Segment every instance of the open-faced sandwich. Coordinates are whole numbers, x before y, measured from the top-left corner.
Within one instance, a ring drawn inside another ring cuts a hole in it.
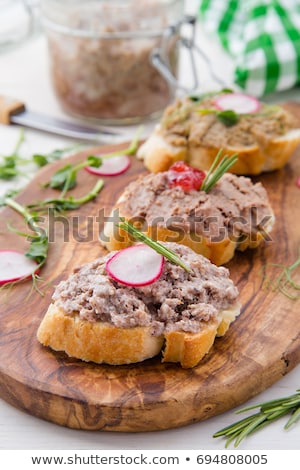
[[[177,159],[185,161],[195,168],[207,170],[211,165],[218,150],[223,149],[228,155],[238,153],[238,160],[230,171],[236,174],[253,175],[281,168],[285,165],[300,142],[300,129],[298,129],[291,114],[281,106],[267,105],[250,96],[239,93],[233,93],[227,90],[216,94],[209,94],[178,99],[166,109],[158,126],[138,150],[138,157],[144,160],[145,167],[152,172],[166,171]]]
[[[128,185],[116,203],[100,237],[101,242],[109,251],[118,250],[130,245],[132,240],[127,233],[117,226],[116,221],[120,217],[131,222],[152,238],[157,240],[175,242],[188,246],[209,259],[216,265],[224,264],[233,257],[236,249],[243,251],[248,248],[256,248],[263,240],[268,238],[275,219],[266,191],[260,182],[254,184],[249,177],[240,176],[222,171],[235,161],[235,157],[231,157],[228,161],[225,156],[215,170],[207,173],[192,168],[183,162],[177,162],[167,171],[143,176]]]
[[[137,242],[132,247],[106,255],[75,270],[68,279],[60,282],[53,295],[52,302],[39,327],[37,337],[40,342],[56,351],[63,351],[69,356],[86,361],[116,365],[139,362],[162,353],[162,362],[179,362],[185,369],[195,366],[211,348],[217,336],[223,336],[240,311],[238,300],[238,291],[229,276],[229,271],[223,267],[217,267],[204,257],[193,252],[190,248],[172,243],[164,243],[160,244],[168,259],[147,245]]]

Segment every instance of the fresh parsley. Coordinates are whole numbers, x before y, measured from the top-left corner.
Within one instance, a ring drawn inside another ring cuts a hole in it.
[[[201,108],[197,110],[199,114],[204,115],[210,114],[214,114],[222,123],[228,127],[235,125],[239,120],[241,116],[234,111],[232,110],[227,110],[219,111],[215,109],[211,108]]]
[[[223,111],[219,111],[216,113],[216,117],[226,126],[229,127],[234,125],[239,121],[240,117],[235,111],[231,110],[225,110]]]
[[[67,164],[58,170],[51,176],[50,181],[44,184],[45,187],[50,187],[54,189],[58,189],[62,190],[61,198],[63,198],[67,191],[75,187],[77,183],[77,174],[79,170],[85,167],[90,166],[98,168],[102,162],[102,158],[91,155],[81,162],[76,165]]]
[[[48,250],[48,237],[47,232],[43,228],[38,225],[38,219],[39,217],[37,213],[29,211],[28,208],[22,205],[10,197],[6,196],[2,198],[0,202],[2,206],[8,206],[22,216],[25,221],[32,232],[30,233],[24,233],[13,228],[14,227],[9,226],[9,229],[21,236],[23,236],[30,240],[30,244],[29,249],[25,252],[25,256],[37,262],[37,271],[45,264],[47,258]],[[37,279],[37,274],[32,274],[33,278]]]
[[[26,172],[21,168],[25,165],[34,163],[39,168],[62,158],[77,151],[83,147],[83,144],[77,144],[61,149],[56,149],[47,154],[38,153],[24,159],[21,155],[21,148],[25,140],[24,128],[20,128],[19,136],[11,154],[0,156],[0,179],[5,180],[10,180],[20,175],[22,176],[26,176]]]
[[[24,163],[24,159],[20,156],[20,149],[25,139],[24,131],[22,127],[19,134],[18,139],[13,150],[11,154],[4,156],[0,157],[1,158],[0,163],[0,179],[9,180],[23,173],[19,169],[19,163]]]
[[[62,212],[76,209],[90,201],[94,199],[102,189],[104,185],[104,181],[102,179],[98,179],[98,180],[92,189],[88,193],[83,196],[79,198],[75,198],[72,196],[65,197],[67,196],[61,194],[59,197],[49,198],[44,199],[44,200],[31,203],[28,207],[37,211],[47,210],[49,208],[57,212]]]
[[[75,152],[80,150],[85,147],[85,145],[80,143],[60,149],[55,149],[52,151],[48,153],[44,154],[40,153],[34,154],[32,156],[32,161],[40,168],[48,164],[61,159],[66,156],[75,153]]]

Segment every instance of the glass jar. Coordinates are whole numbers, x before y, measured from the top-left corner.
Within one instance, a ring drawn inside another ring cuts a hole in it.
[[[160,45],[165,32],[170,26],[178,23],[183,18],[184,0],[84,0],[42,0],[41,5],[42,22],[47,35],[50,61],[50,71],[54,90],[63,109],[74,116],[92,118],[106,123],[117,124],[136,122],[145,118],[155,117],[174,97],[174,89],[152,64],[150,58],[152,51]],[[176,76],[178,63],[177,34],[176,29],[163,54],[172,72]]]

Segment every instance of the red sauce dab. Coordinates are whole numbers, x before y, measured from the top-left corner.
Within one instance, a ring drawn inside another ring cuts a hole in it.
[[[182,161],[177,161],[169,168],[168,173],[169,185],[170,187],[179,186],[185,191],[199,190],[206,175],[203,171],[194,168]]]
[[[299,176],[296,181],[296,185],[297,185],[299,189],[300,187],[300,176]]]

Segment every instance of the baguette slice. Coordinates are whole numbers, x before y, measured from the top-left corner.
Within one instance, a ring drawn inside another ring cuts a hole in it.
[[[62,351],[71,357],[100,364],[120,365],[140,362],[161,354],[161,362],[179,362],[183,368],[195,367],[211,348],[217,336],[223,336],[240,312],[240,305],[238,301],[238,290],[229,276],[229,271],[225,268],[218,268],[203,257],[180,245],[166,245],[191,265],[192,273],[187,271],[165,259],[163,272],[160,277],[150,285],[136,287],[123,285],[110,278],[105,267],[111,253],[75,270],[65,281],[61,281],[53,293],[52,301],[37,331],[37,339],[43,345],[55,351]]]
[[[233,258],[236,249],[243,251],[250,247],[255,248],[259,245],[263,238],[261,234],[257,233],[255,239],[248,237],[245,238],[242,245],[238,243],[238,240],[232,240],[227,237],[218,242],[213,242],[209,239],[204,237],[199,238],[192,232],[184,234],[180,239],[180,243],[190,248],[197,253],[205,257],[218,266],[223,265]],[[121,250],[134,244],[135,240],[129,236],[127,232],[117,227],[111,222],[106,222],[100,237],[100,243],[109,251]],[[170,242],[177,241],[178,236],[177,232],[165,227],[147,225],[147,229],[143,232],[153,239],[164,242]],[[133,218],[132,216],[126,215],[119,211],[120,217],[131,223]],[[110,220],[113,220],[114,209],[111,214]],[[115,207],[118,207],[118,200]]]
[[[177,161],[189,161],[189,151],[187,146],[176,146],[169,143],[164,137],[163,133],[160,132],[160,126],[157,126],[155,130],[143,144],[139,148],[137,152],[137,158],[144,160],[144,164],[149,171],[155,173],[168,170],[171,165]]]
[[[66,315],[62,309],[51,303],[39,327],[37,334],[38,340],[45,346],[50,346],[53,350],[60,351],[64,351],[68,356],[80,359],[87,362],[104,363],[118,365],[139,362],[157,355],[160,352],[163,345],[163,336],[156,337],[151,335],[150,327],[118,328],[107,322],[91,322],[80,319],[79,314]]]
[[[275,218],[269,220],[268,226],[264,226],[264,231],[251,234],[244,237],[242,241],[237,238],[232,238],[227,237],[219,241],[214,242],[203,236],[200,238],[192,232],[186,233],[180,239],[180,243],[190,248],[197,253],[205,257],[218,266],[228,263],[234,256],[236,250],[240,251],[244,251],[249,248],[254,249],[258,247],[263,241],[265,236],[271,232]],[[120,250],[132,245],[135,241],[124,230],[115,227],[112,222],[107,222],[100,236],[100,241],[103,246],[110,251]],[[177,242],[178,233],[168,228],[149,225],[144,233],[150,237],[159,241],[168,242]],[[131,223],[132,217],[126,215],[119,211],[121,217]],[[113,218],[113,210],[111,218]]]
[[[253,198],[264,204],[266,208],[263,213],[267,213],[266,222],[259,224],[247,233],[229,234],[213,239],[208,235],[204,234],[200,236],[193,231],[193,224],[191,229],[183,232],[179,232],[175,229],[169,226],[167,222],[154,225],[147,219],[147,213],[140,218],[133,212],[126,212],[128,198],[132,197],[136,200],[141,196],[133,191],[133,196],[128,196],[134,184],[137,189],[147,185],[148,178],[154,179],[158,179],[161,173],[150,175],[127,187],[117,201],[100,235],[100,241],[103,246],[110,251],[120,250],[133,244],[134,240],[125,231],[118,227],[115,221],[115,214],[133,224],[153,239],[164,242],[175,242],[187,246],[197,253],[202,255],[218,266],[222,265],[230,261],[234,256],[236,250],[240,251],[244,251],[249,248],[254,249],[258,247],[271,232],[275,221],[275,216],[264,191],[259,198],[254,194]],[[175,196],[170,203],[175,206],[183,205],[183,200],[180,194],[178,201]],[[218,217],[219,209],[213,213],[213,217]],[[157,206],[158,216],[161,212],[161,205]],[[233,175],[227,175],[233,178],[245,178]],[[170,215],[165,215],[165,220],[171,219]],[[155,198],[152,202],[152,211],[155,204]],[[238,205],[242,204],[240,198]],[[198,217],[202,214],[199,211]],[[255,207],[252,208],[256,211]]]
[[[187,333],[176,331],[169,332],[165,334],[165,345],[162,351],[163,357],[162,362],[179,362],[183,368],[190,368],[196,366],[199,362],[209,351],[213,345],[216,337],[224,336],[232,323],[240,313],[240,307],[237,303],[233,308],[226,310],[222,310],[219,314],[219,319],[215,322],[210,322],[203,330],[196,334]]]
[[[294,116],[283,106],[271,106],[253,99],[256,103],[255,110],[244,107],[246,103],[253,100],[248,95],[234,94],[230,98],[230,92],[225,93],[221,91],[196,97],[187,96],[176,100],[166,108],[160,121],[148,138],[140,147],[137,154],[138,158],[143,159],[147,169],[154,173],[167,170],[175,161],[182,160],[201,170],[208,170],[219,150],[223,149],[223,154],[231,155],[237,152],[239,159],[236,164],[230,168],[230,172],[241,175],[254,175],[282,168],[286,164],[300,142],[300,131]],[[224,103],[224,97],[227,108],[221,108]]]
[[[208,146],[207,145],[193,144],[187,142],[186,146],[176,146],[167,141],[159,126],[140,147],[137,153],[137,157],[143,160],[146,168],[150,171],[154,173],[167,170],[175,161],[184,160],[192,166],[201,170],[208,170],[211,166],[220,148],[212,143]],[[282,168],[288,161],[300,142],[300,129],[292,129],[284,135],[271,140],[264,145],[256,145],[240,147],[222,147],[224,155],[229,155],[238,154],[238,159],[237,163],[233,165],[229,171],[239,175],[256,175]]]
[[[232,309],[220,311],[217,319],[210,322],[197,333],[189,333],[181,331],[172,331],[160,336],[152,336],[150,327],[120,328],[106,322],[91,322],[81,319],[77,313],[66,315],[62,309],[54,304],[50,305],[37,331],[37,339],[44,346],[50,347],[53,351],[63,351],[69,356],[83,361],[101,364],[120,365],[141,362],[162,353],[162,362],[179,362],[183,368],[191,368],[197,365],[210,350],[216,338],[224,335],[231,324],[240,313],[240,305],[236,304]]]

